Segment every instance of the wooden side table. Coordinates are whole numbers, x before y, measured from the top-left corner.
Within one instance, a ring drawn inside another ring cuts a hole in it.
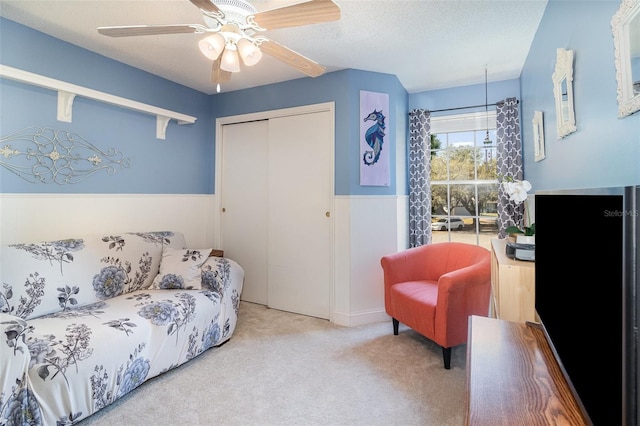
[[[224,257],[224,251],[222,250],[217,249],[213,249],[210,253],[209,257]]]
[[[506,239],[491,239],[491,245],[491,280],[492,284],[491,315],[496,318],[518,322],[538,322],[535,310],[535,262],[521,261],[509,258],[506,254]]]

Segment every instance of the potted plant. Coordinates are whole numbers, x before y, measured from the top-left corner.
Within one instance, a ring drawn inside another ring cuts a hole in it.
[[[517,206],[524,202],[527,202],[527,193],[532,187],[530,183],[526,180],[516,180],[511,177],[505,177],[503,180],[502,185],[505,192],[508,196],[510,201],[514,202]],[[525,211],[527,215],[527,223],[530,226],[524,226],[520,228],[517,226],[510,226],[505,229],[506,234],[516,234],[516,243],[531,244],[535,244],[535,223],[530,223],[528,203],[525,206]]]

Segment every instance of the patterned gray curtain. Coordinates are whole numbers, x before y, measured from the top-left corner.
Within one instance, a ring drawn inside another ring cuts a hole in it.
[[[409,163],[409,239],[410,248],[431,243],[431,199],[430,176],[430,111],[417,109],[410,112]]]
[[[500,182],[507,176],[519,181],[523,179],[522,148],[518,107],[518,101],[514,98],[508,98],[504,101],[498,102],[496,107],[497,111],[497,170]],[[524,209],[524,203],[517,205],[510,201],[500,185],[498,191],[498,216],[497,223],[499,231],[499,238],[506,237],[505,229],[513,225],[523,227]]]

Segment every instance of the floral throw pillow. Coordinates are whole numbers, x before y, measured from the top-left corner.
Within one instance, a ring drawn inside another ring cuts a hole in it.
[[[155,277],[151,288],[158,289],[201,289],[201,267],[207,260],[212,248],[198,249],[177,249],[166,247],[163,250],[159,274]]]

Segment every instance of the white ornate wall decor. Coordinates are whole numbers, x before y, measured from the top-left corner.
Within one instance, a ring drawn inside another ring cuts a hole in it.
[[[62,130],[56,130],[49,128],[30,127],[0,138],[0,165],[30,183],[38,183],[75,184],[100,171],[105,171],[109,174],[114,174],[119,169],[130,167],[130,159],[124,157],[122,153],[113,148],[105,152],[101,150],[77,134]]]
[[[622,0],[618,10],[612,19],[611,24],[614,41],[614,58],[616,71],[618,112],[618,118],[623,118],[640,110],[640,0]]]
[[[552,76],[554,87],[554,92],[556,111],[556,119],[558,139],[561,139],[577,130],[574,109],[573,86],[573,66],[574,54],[573,50],[568,49],[558,48],[557,50],[555,70]]]
[[[543,122],[543,111],[534,111],[534,115],[532,121],[533,131],[534,153],[534,161],[537,162],[543,160],[545,157],[544,127]]]

